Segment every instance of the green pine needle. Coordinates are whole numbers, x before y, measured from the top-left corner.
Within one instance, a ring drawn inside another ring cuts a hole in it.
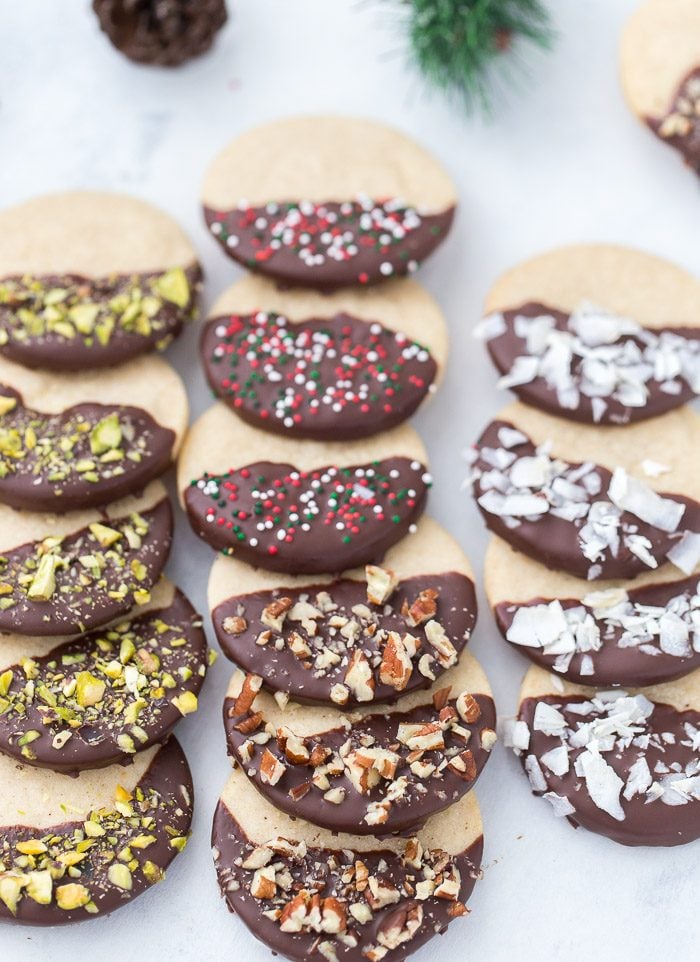
[[[514,42],[521,39],[543,49],[550,47],[554,36],[548,12],[540,0],[390,0],[399,8],[406,23],[413,56],[428,81],[448,94],[460,98],[469,111],[476,107],[490,114],[494,83],[494,68],[501,66]]]

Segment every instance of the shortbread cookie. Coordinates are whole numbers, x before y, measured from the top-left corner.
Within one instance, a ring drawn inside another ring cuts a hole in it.
[[[533,665],[524,679],[517,722],[511,725],[507,738],[521,758],[534,793],[545,797],[552,804],[555,815],[567,817],[574,826],[581,826],[627,845],[666,846],[684,844],[700,837],[700,670],[674,682],[635,690],[603,690],[570,684]]]
[[[465,905],[479,876],[483,847],[482,824],[475,793],[471,792],[450,809],[430,819],[415,837],[376,839],[366,836],[335,834],[279,812],[258,794],[240,769],[231,774],[215,812],[212,836],[213,852],[220,888],[227,905],[265,946],[296,962],[342,959],[348,962],[405,958],[468,911]]]
[[[218,155],[206,174],[203,190],[204,215],[211,233],[229,256],[248,268],[290,283],[326,288],[371,283],[412,272],[440,244],[450,229],[457,200],[454,184],[434,158],[415,142],[396,130],[371,121],[347,117],[309,116],[286,119],[258,127],[240,136]]]
[[[411,530],[424,508],[431,479],[426,470],[426,452],[416,432],[406,424],[365,441],[321,443],[284,438],[274,438],[246,424],[220,403],[210,408],[192,427],[186,439],[178,466],[178,485],[194,532],[215,548],[266,569],[301,574],[337,572],[369,562],[380,562],[386,551]]]
[[[551,570],[514,550],[500,538],[492,538],[483,566],[486,592],[500,630],[506,640],[534,662],[574,682],[590,685],[649,685],[669,681],[700,667],[700,572],[679,579],[668,566],[642,573],[632,584],[624,581],[590,582]]]
[[[202,334],[201,351],[205,372],[213,392],[241,417],[259,428],[291,436],[327,440],[355,439],[384,431],[410,418],[438,382],[447,355],[447,331],[439,306],[415,280],[396,280],[369,290],[346,288],[329,295],[298,287],[281,291],[270,281],[250,273],[227,290],[216,302]]]
[[[179,226],[165,213],[145,202],[120,194],[83,191],[42,196],[0,212],[0,353],[23,365],[57,371],[77,371],[114,366],[145,352],[166,347],[196,311],[202,274],[194,248]]]
[[[153,590],[151,601],[111,625],[57,644],[55,639],[5,636],[0,645],[0,750],[33,765],[71,773],[118,762],[125,763],[134,753],[164,740],[180,718],[197,710],[199,692],[206,674],[208,654],[201,618],[184,595],[169,582],[162,580]]]
[[[629,105],[641,120],[664,141],[678,150],[690,167],[700,173],[700,9],[694,0],[647,0],[637,8],[627,24],[622,37],[620,56],[622,86]]]
[[[694,458],[689,456],[700,441],[700,418],[687,407],[616,433],[599,426],[572,425],[517,402],[504,409],[486,429],[475,446],[472,477],[475,498],[488,527],[519,550],[548,566],[588,580],[630,578],[670,561],[689,576],[700,556],[700,478]]]
[[[146,604],[167,560],[171,545],[173,520],[170,502],[162,484],[156,480],[139,496],[122,499],[103,510],[76,511],[63,515],[50,515],[16,511],[0,504],[0,632],[36,636],[57,636],[81,633],[104,625],[128,612],[136,605]]]
[[[349,707],[370,703],[380,704],[427,686],[455,664],[475,625],[477,609],[472,567],[457,542],[434,521],[424,516],[417,523],[415,533],[388,550],[384,563],[346,571],[337,579],[329,575],[312,578],[266,572],[221,555],[211,569],[208,593],[214,630],[225,655],[248,672],[260,676],[266,689],[283,695],[291,693],[295,701]]]
[[[62,512],[99,506],[138,492],[167,469],[179,447],[187,424],[188,404],[184,385],[175,371],[162,359],[146,356],[109,371],[54,375],[27,369],[0,357],[0,501],[14,508]]]
[[[131,766],[115,765],[70,777],[20,764],[0,754],[0,918],[27,924],[58,925],[106,914],[126,904],[164,878],[166,868],[187,843],[192,816],[193,784],[187,761],[174,737],[163,746],[155,746],[136,755]]]
[[[667,261],[629,248],[601,245],[580,245],[557,249],[514,267],[498,279],[486,299],[486,317],[475,333],[485,340],[492,359],[502,376],[498,385],[512,389],[522,401],[553,414],[583,422],[618,425],[653,417],[684,404],[700,393],[700,281]]]
[[[477,661],[465,651],[457,665],[426,690],[407,695],[391,706],[360,708],[340,714],[334,709],[289,703],[260,690],[262,678],[239,670],[232,677],[224,704],[224,721],[229,753],[260,791],[278,809],[333,831],[389,834],[415,831],[426,819],[451,805],[473,788],[496,742],[496,713],[489,682]],[[367,685],[366,675],[359,684]]]

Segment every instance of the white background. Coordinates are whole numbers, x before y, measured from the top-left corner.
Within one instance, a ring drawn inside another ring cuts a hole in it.
[[[330,111],[372,116],[401,127],[433,150],[458,183],[462,204],[452,236],[418,275],[445,307],[452,334],[450,365],[444,388],[416,423],[427,442],[436,479],[430,510],[462,540],[478,571],[486,540],[480,519],[459,485],[465,470],[459,454],[503,403],[483,347],[469,337],[485,293],[496,274],[519,260],[560,243],[597,240],[637,244],[698,271],[698,182],[627,112],[618,86],[616,54],[620,29],[636,0],[558,0],[553,4],[560,36],[554,54],[530,60],[529,77],[490,124],[464,119],[460,109],[428,94],[405,64],[398,24],[381,0],[240,0],[213,53],[174,72],[138,67],[117,55],[98,31],[87,0],[0,0],[0,206],[55,189],[91,187],[125,190],[165,207],[191,232],[207,270],[206,304],[239,275],[203,230],[197,191],[207,163],[229,139],[252,124],[297,112]],[[499,747],[479,784],[486,836],[484,875],[471,900],[472,915],[418,953],[415,960],[471,959],[494,962],[516,959],[616,962],[698,958],[699,844],[672,850],[626,849],[554,819],[546,803],[533,798],[515,759]],[[112,916],[61,930],[40,930],[4,925],[0,932],[0,959],[29,960],[220,959],[268,960],[269,955],[220,902],[209,850],[210,817],[228,770],[219,710],[231,666],[220,658],[203,692],[201,713],[185,722],[179,733],[194,769],[198,802],[192,843],[170,870],[166,882]],[[484,603],[471,648],[487,668],[502,716],[512,712],[526,663],[500,640]],[[210,550],[191,536],[182,517],[169,571],[203,611]],[[194,416],[210,403],[196,353],[197,332],[192,328],[169,355],[187,381]]]

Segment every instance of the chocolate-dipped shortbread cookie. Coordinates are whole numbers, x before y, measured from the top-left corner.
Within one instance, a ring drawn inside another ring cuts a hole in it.
[[[477,611],[473,571],[459,544],[433,520],[424,516],[417,523],[415,533],[391,548],[382,564],[347,571],[335,579],[330,575],[309,577],[269,573],[229,557],[218,557],[211,570],[208,593],[215,633],[225,655],[249,673],[260,676],[264,687],[282,696],[292,694],[295,701],[348,708],[369,703],[380,704],[428,686],[454,665],[471,635]]]
[[[486,428],[473,450],[472,480],[474,497],[488,527],[514,547],[542,563],[586,580],[631,578],[669,562],[688,575],[693,571],[700,551],[700,480],[694,458],[688,455],[700,441],[700,417],[687,407],[615,433],[601,426],[573,425],[516,402],[503,410]]]
[[[414,430],[405,424],[365,441],[323,443],[271,437],[239,419],[220,402],[200,417],[188,434],[178,463],[178,486],[194,532],[213,547],[249,563],[271,570],[300,574],[337,572],[370,562],[380,562],[387,550],[413,529],[424,508],[430,483],[424,446]]]
[[[150,602],[135,609],[124,619],[69,640],[9,635],[0,640],[0,750],[32,765],[70,773],[128,760],[135,752],[164,741],[179,719],[197,710],[199,693],[207,670],[208,652],[201,619],[185,596],[173,585],[163,579],[153,590]]]
[[[457,665],[425,690],[406,695],[392,706],[364,707],[339,714],[336,709],[295,704],[261,691],[261,677],[236,670],[224,700],[224,722],[229,753],[269,802],[293,817],[303,818],[332,831],[382,835],[414,831],[433,815],[454,804],[474,787],[496,741],[496,712],[488,680],[477,661],[465,651]]]
[[[502,376],[498,385],[512,389],[522,401],[553,414],[580,422],[619,425],[650,418],[680,406],[700,393],[700,281],[667,261],[629,248],[601,245],[580,245],[556,249],[517,266],[498,278],[486,299],[486,318],[477,329],[477,335],[485,340],[492,359]]]
[[[188,406],[184,385],[174,370],[161,358],[142,357],[110,371],[54,375],[28,369],[0,357],[0,501],[14,508],[58,513],[100,506],[138,492],[167,469],[179,447],[187,424]]]
[[[625,27],[622,37],[620,53],[621,80],[625,96],[632,110],[660,139],[676,149],[690,168],[700,174],[700,10],[695,0],[647,0],[637,8]]]
[[[19,764],[13,759],[0,755],[0,918],[25,924],[58,925],[103,915],[122,907],[163,879],[168,865],[186,845],[192,820],[193,784],[187,761],[177,741],[173,738],[138,754],[130,766],[115,765],[71,777]]]
[[[347,117],[309,116],[282,120],[257,127],[238,137],[214,161],[205,177],[202,200],[207,227],[226,253],[244,266],[285,282],[329,289],[346,285],[367,284],[410,273],[440,244],[450,229],[457,200],[454,184],[434,158],[415,142],[396,130],[371,121]]]
[[[249,424],[287,436],[336,441],[363,437],[387,430],[408,419],[437,385],[447,355],[447,331],[439,306],[417,282],[403,278],[372,289],[345,288],[329,295],[302,288],[279,290],[272,281],[249,274],[224,292],[213,307],[201,338],[201,353],[208,381],[215,394]]]
[[[367,836],[336,834],[283,814],[261,797],[239,769],[232,773],[215,812],[212,836],[213,853],[220,889],[228,907],[269,949],[297,962],[320,960],[344,962],[379,962],[383,959],[403,960],[468,911],[465,905],[479,876],[483,845],[481,818],[475,793],[471,792],[450,809],[431,818],[415,837],[378,840]]]
[[[520,756],[534,793],[545,797],[552,804],[555,815],[566,817],[576,827],[581,826],[626,845],[673,846],[700,839],[700,670],[676,681],[643,689],[607,690],[571,684],[533,665],[523,681],[517,719],[507,726],[506,741]]]
[[[169,344],[196,311],[202,274],[194,248],[179,226],[166,214],[143,201],[120,194],[82,191],[42,196],[0,212],[0,353],[19,364],[58,372],[110,367]]]
[[[505,639],[534,662],[570,680],[588,685],[643,686],[668,681],[700,668],[700,569],[687,577],[667,565],[641,574],[634,582],[612,581],[592,583],[547,568],[516,551],[499,538],[492,538],[484,563],[485,590],[500,630]]]
[[[102,509],[75,511],[60,516],[18,511],[0,504],[0,633],[51,637],[82,633],[104,625],[151,600],[151,590],[161,574],[170,551],[173,524],[172,509],[165,489],[159,481],[153,481],[140,496],[125,498]]]

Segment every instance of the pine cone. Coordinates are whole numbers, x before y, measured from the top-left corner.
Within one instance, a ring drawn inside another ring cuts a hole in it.
[[[175,66],[208,50],[217,32],[227,20],[226,0],[93,0],[93,8],[99,19],[101,27],[115,47],[132,60],[141,63]]]

